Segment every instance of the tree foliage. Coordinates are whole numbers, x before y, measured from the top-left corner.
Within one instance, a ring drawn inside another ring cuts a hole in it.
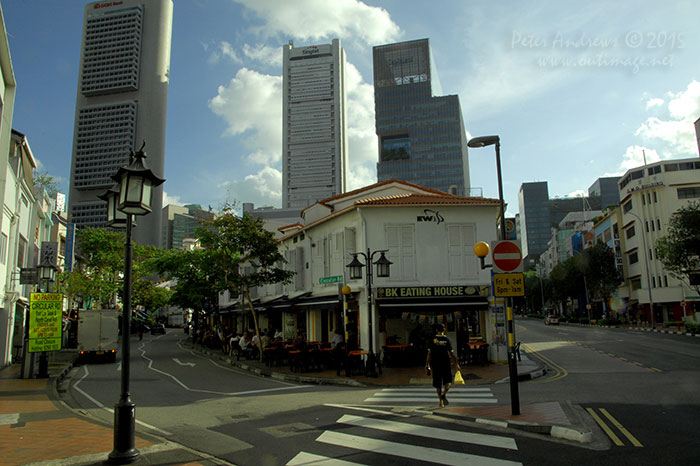
[[[598,298],[604,302],[607,302],[614,292],[624,282],[624,277],[620,270],[616,267],[615,260],[614,251],[603,243],[599,243],[594,246],[584,250],[582,254],[575,257],[578,259],[579,265],[586,278],[586,282],[590,296]]]
[[[700,294],[700,203],[692,202],[687,206],[680,208],[678,212],[671,217],[668,227],[668,234],[657,241],[656,246],[658,258],[671,275],[685,282],[695,289],[696,294]]]
[[[58,183],[55,178],[47,172],[39,173],[35,172],[33,176],[33,181],[36,192],[40,192],[43,188],[50,197],[54,196],[58,191]]]

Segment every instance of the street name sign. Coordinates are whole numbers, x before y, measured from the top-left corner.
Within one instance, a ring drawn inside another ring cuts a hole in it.
[[[519,273],[523,272],[522,253],[519,241],[496,241],[491,243],[493,269],[494,273]]]
[[[343,282],[343,275],[335,275],[337,276],[333,276],[323,277],[319,279],[319,284],[328,284],[339,283]]]
[[[504,274],[493,273],[493,284],[494,296],[499,297],[509,297],[524,296],[524,273],[502,273]]]

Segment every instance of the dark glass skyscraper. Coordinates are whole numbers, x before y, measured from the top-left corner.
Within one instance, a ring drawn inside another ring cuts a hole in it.
[[[373,50],[376,132],[378,136],[379,150],[377,169],[378,182],[394,178],[461,196],[468,195],[470,186],[466,137],[458,95],[442,96],[438,76],[432,61],[428,38],[406,42],[377,46]]]

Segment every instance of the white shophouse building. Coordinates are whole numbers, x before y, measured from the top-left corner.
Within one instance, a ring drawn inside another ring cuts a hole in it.
[[[700,296],[687,284],[670,275],[657,258],[655,245],[658,239],[668,234],[669,219],[682,207],[700,200],[700,159],[696,157],[653,163],[627,171],[619,181],[621,218],[620,236],[627,275],[620,291],[620,296],[629,296],[627,304],[634,315],[637,311],[642,320],[651,324],[650,303],[654,304],[655,323],[680,320],[685,316],[690,316],[693,302],[697,313],[700,308]],[[681,305],[682,300],[688,303],[685,312]]]
[[[388,180],[315,203],[302,211],[304,223],[287,227],[279,244],[290,270],[297,272],[290,285],[271,285],[257,290],[257,306],[261,311],[261,328],[281,328],[288,339],[304,331],[308,340],[328,342],[337,328],[347,331],[349,345],[368,349],[370,337],[374,351],[380,351],[389,339],[404,343],[417,343],[431,333],[432,323],[444,322],[453,341],[466,336],[461,330],[471,328],[470,336],[480,336],[491,343],[496,331],[486,299],[490,293],[490,269],[482,270],[472,248],[476,242],[496,240],[499,200],[479,197],[460,197],[396,180]],[[353,253],[386,250],[386,258],[392,262],[389,278],[378,278],[375,273],[372,285],[375,301],[370,311],[366,279],[350,280],[347,268]],[[340,291],[342,285],[350,286],[350,294],[343,295]],[[373,332],[369,329],[370,313]],[[497,359],[493,351],[490,359]]]

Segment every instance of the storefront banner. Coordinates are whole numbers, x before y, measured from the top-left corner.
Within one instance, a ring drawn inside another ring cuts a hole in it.
[[[377,299],[406,298],[423,298],[446,297],[485,296],[489,293],[489,286],[467,286],[458,285],[454,286],[435,286],[413,287],[377,287]]]

